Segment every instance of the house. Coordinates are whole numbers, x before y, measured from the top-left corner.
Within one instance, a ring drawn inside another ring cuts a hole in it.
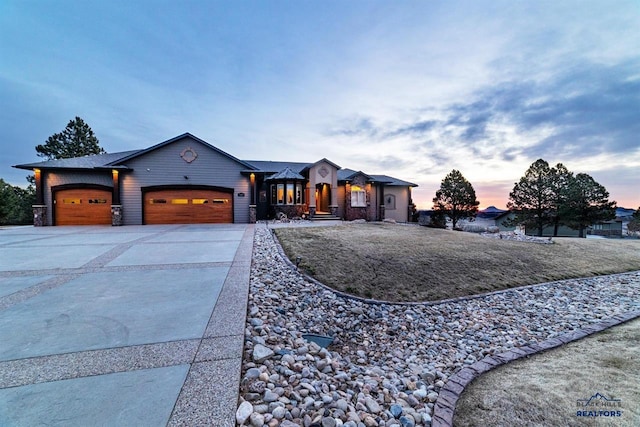
[[[524,225],[520,225],[516,226],[513,222],[516,217],[516,211],[505,211],[494,217],[495,224],[499,229],[501,231],[513,231],[531,236],[538,236],[538,229],[534,226],[525,227]],[[542,237],[578,237],[580,232],[565,225],[559,225],[556,236],[554,236],[554,225],[545,225],[543,229]]]
[[[248,223],[270,218],[281,212],[290,217],[306,215],[312,218],[324,215],[350,220],[359,219],[378,221],[388,218],[401,222],[409,222],[412,206],[411,190],[415,184],[385,175],[373,175],[340,167],[326,158],[310,163],[302,163],[241,160],[190,134],[186,133],[145,149],[17,165],[13,167],[33,171],[36,183],[36,204],[34,208],[34,225],[112,224],[121,225],[172,223]]]
[[[630,235],[628,228],[628,224],[633,218],[635,210],[618,207],[616,209],[616,217],[612,220],[600,222],[593,225],[589,231],[592,235],[621,237]]]

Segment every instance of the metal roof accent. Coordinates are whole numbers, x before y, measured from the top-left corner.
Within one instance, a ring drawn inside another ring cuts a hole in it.
[[[306,178],[298,173],[293,171],[289,167],[285,167],[284,169],[277,173],[267,178],[267,181],[272,180],[305,180]]]

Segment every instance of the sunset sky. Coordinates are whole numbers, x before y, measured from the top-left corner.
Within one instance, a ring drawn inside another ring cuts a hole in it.
[[[560,162],[574,172],[587,172],[608,189],[613,200],[630,209],[640,204],[640,1],[568,1],[196,1],[93,1],[5,0],[0,3],[0,177],[15,185],[25,185],[25,172],[10,166],[38,160],[34,147],[79,115],[91,126],[107,152],[145,148],[188,131],[240,159],[314,162],[325,157],[340,166],[373,174],[387,174],[418,184],[413,197],[419,208],[428,209],[443,177],[456,168],[473,184],[482,208],[492,205],[504,209],[513,185],[536,159],[543,158],[553,165]]]

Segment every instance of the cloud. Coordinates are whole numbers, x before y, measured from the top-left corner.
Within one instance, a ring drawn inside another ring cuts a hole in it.
[[[371,169],[373,171],[382,173],[386,171],[393,170],[400,170],[415,164],[414,160],[406,158],[402,158],[398,156],[390,155],[385,155],[380,157],[364,156],[362,159],[363,162],[368,165],[367,170]]]
[[[373,124],[373,119],[369,117],[359,117],[361,118],[349,119],[343,119],[341,124],[337,125],[335,128],[331,129],[325,133],[329,136],[345,136],[349,137],[362,136],[373,138],[377,136],[380,130]]]
[[[548,130],[550,134],[530,146],[522,148],[520,154],[530,158],[548,157],[560,154],[567,157],[589,157],[605,152],[621,154],[635,151],[638,146],[637,136],[640,132],[640,78],[636,75],[640,65],[640,60],[635,59],[612,65],[582,63],[562,70],[555,76],[543,82],[504,83],[482,89],[474,96],[479,100],[471,103],[451,106],[448,110],[450,116],[448,124],[458,129],[461,144],[472,144],[485,139],[491,139],[495,136],[489,129],[496,124],[504,123],[514,126],[519,134],[533,133]],[[507,158],[517,155],[517,150],[510,148]]]
[[[441,125],[441,122],[437,120],[418,120],[417,122],[411,123],[407,125],[398,127],[398,128],[393,130],[387,131],[385,135],[386,137],[403,136],[405,135],[413,137],[420,137],[440,125]]]

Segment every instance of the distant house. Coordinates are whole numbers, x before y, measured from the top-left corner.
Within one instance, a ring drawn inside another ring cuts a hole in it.
[[[508,211],[503,211],[497,215],[492,218],[493,222],[493,225],[498,227],[500,231],[515,231],[520,229],[518,227],[509,223],[516,217],[515,212],[506,210]]]
[[[307,215],[312,218],[326,216],[348,220],[359,219],[377,221],[389,218],[401,222],[409,221],[413,205],[411,191],[415,184],[385,175],[374,175],[341,167],[326,159],[304,163],[241,160],[190,134],[186,133],[145,149],[17,165],[17,169],[34,170],[37,204],[34,208],[34,225],[104,224],[121,225],[172,223],[251,223],[257,220],[273,218],[282,213],[290,217]]]
[[[590,234],[595,235],[617,237],[629,236],[628,225],[633,218],[633,214],[636,210],[618,207],[616,210],[616,216],[613,220],[600,222],[593,225],[590,230]]]
[[[518,231],[530,236],[538,236],[538,231],[536,227],[528,227],[512,225],[511,222],[516,218],[516,212],[512,211],[505,211],[494,218],[495,225],[502,231]],[[578,237],[580,232],[563,225],[559,225],[556,237]],[[554,226],[545,226],[543,229],[542,237],[554,237]]]

